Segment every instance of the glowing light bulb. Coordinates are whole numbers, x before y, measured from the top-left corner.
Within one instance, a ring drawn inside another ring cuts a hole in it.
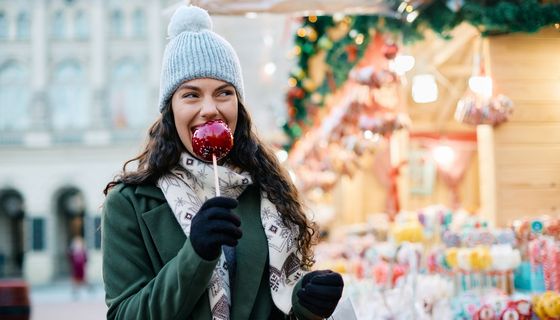
[[[433,75],[429,74],[423,74],[421,75],[417,75],[413,77],[412,94],[413,100],[417,103],[428,103],[436,101],[438,97],[438,89],[437,84]]]
[[[471,76],[469,79],[468,84],[469,82],[469,88],[475,93],[485,98],[490,98],[492,95],[493,87],[493,83],[491,78],[487,76]]]

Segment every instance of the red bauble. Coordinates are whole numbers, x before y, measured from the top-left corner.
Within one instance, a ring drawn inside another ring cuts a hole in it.
[[[351,45],[353,44],[346,46],[345,51],[346,49],[347,57],[349,62],[353,62],[356,60],[358,51],[358,47],[355,45]]]
[[[224,121],[220,120],[212,120],[196,128],[193,133],[192,140],[193,151],[195,152],[198,157],[205,161],[212,161],[212,155],[215,155],[218,160],[224,157],[229,153],[233,146],[233,136],[230,129]]]
[[[385,44],[383,47],[382,52],[385,57],[385,58],[390,59],[390,60],[395,58],[398,52],[398,47],[396,44],[392,43],[390,44]]]

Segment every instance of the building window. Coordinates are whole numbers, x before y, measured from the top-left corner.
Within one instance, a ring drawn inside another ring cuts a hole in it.
[[[83,40],[88,38],[89,36],[89,19],[87,15],[84,11],[81,10],[76,13],[75,20],[75,34],[77,39]]]
[[[0,130],[19,130],[26,129],[29,124],[28,106],[30,99],[30,91],[28,81],[28,76],[27,69],[21,65],[14,62],[9,62],[0,68]]]
[[[112,123],[114,128],[135,128],[144,127],[147,123],[147,91],[145,82],[143,82],[144,76],[144,69],[142,65],[128,60],[122,60],[113,70],[111,77],[111,95],[110,93],[111,117]]]
[[[111,17],[111,33],[113,37],[118,38],[122,38],[124,35],[124,20],[122,12],[120,10],[116,10],[112,12]]]
[[[0,39],[8,39],[9,34],[8,25],[9,25],[7,19],[6,15],[4,12],[0,11]]]
[[[22,12],[18,15],[17,22],[17,29],[16,36],[18,40],[28,40],[30,37],[30,23],[29,16],[26,12]]]
[[[65,35],[65,25],[64,16],[63,12],[60,10],[54,13],[52,18],[51,27],[51,34],[54,39],[63,39]]]
[[[133,31],[134,37],[139,38],[141,38],[145,36],[146,28],[146,21],[144,11],[140,9],[136,9],[133,14]]]
[[[100,216],[95,216],[93,219],[94,233],[94,237],[93,248],[98,250],[101,249],[102,240],[101,237],[101,223],[102,221]]]
[[[34,251],[41,251],[45,250],[45,219],[37,217],[31,219],[31,236],[32,234],[31,249]]]
[[[58,65],[54,71],[53,82],[49,93],[51,105],[50,103],[52,115],[52,125],[55,130],[76,129],[85,129],[89,123],[89,92],[87,89],[87,77],[81,65],[74,61],[66,61]]]

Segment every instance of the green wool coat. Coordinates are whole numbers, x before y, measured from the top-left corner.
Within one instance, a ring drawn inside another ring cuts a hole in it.
[[[107,196],[103,210],[102,239],[103,261],[103,274],[108,308],[107,319],[122,319],[203,320],[212,319],[207,289],[213,271],[219,259],[208,261],[201,258],[195,251],[179,225],[161,190],[154,185],[126,186],[122,184],[113,188]],[[269,288],[268,257],[268,247],[260,216],[260,194],[256,187],[250,186],[239,198],[239,206],[233,211],[240,216],[243,235],[236,248],[237,270],[232,290],[231,320],[252,319],[287,319],[274,305]],[[299,319],[321,319],[298,304],[296,293],[301,286],[298,282],[292,296],[292,315]]]

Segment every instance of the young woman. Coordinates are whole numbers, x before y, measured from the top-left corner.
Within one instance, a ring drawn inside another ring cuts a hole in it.
[[[163,58],[159,105],[161,115],[151,127],[146,148],[139,156],[125,163],[122,173],[107,185],[103,216],[103,270],[109,319],[284,319],[290,317],[301,319],[323,319],[332,314],[342,294],[343,282],[340,274],[327,270],[308,272],[313,262],[311,247],[315,232],[313,225],[305,216],[295,188],[270,151],[263,145],[252,131],[251,121],[243,102],[244,97],[242,75],[237,55],[229,43],[211,30],[211,21],[206,11],[194,6],[182,6],[174,13],[168,28],[169,40]],[[221,120],[230,127],[234,137],[233,149],[219,162],[218,171],[222,196],[216,198],[212,165],[201,160],[193,150],[192,135],[196,128],[212,120]],[[135,171],[126,171],[127,164],[136,161],[139,165]]]

